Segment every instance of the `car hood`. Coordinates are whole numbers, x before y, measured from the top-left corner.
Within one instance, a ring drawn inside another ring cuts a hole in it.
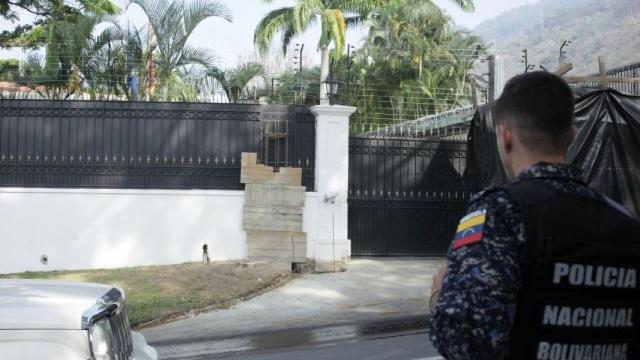
[[[82,316],[85,311],[96,304],[97,300],[107,293],[112,287],[99,284],[58,281],[36,280],[0,280],[0,329],[81,329]]]

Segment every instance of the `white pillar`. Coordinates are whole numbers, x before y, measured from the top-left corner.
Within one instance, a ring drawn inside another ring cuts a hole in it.
[[[354,107],[342,106],[319,105],[311,108],[311,111],[316,117],[315,190],[318,194],[317,229],[316,238],[311,240],[315,249],[314,254],[315,267],[317,271],[330,271],[346,269],[346,264],[351,254],[351,244],[347,234],[348,222],[348,209],[347,198],[348,194],[349,152],[349,116],[357,109]]]

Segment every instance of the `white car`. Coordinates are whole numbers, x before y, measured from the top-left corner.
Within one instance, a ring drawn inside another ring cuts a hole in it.
[[[140,360],[157,360],[156,351],[148,345],[143,335],[131,331],[125,305],[125,294],[121,289],[98,284],[58,281],[32,280],[0,280],[0,358],[6,359],[117,360],[129,359]]]

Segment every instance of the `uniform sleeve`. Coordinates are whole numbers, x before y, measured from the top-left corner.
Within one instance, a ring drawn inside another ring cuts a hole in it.
[[[521,252],[524,237],[521,213],[505,192],[496,192],[483,196],[471,204],[469,213],[486,213],[481,240],[465,245],[452,243],[448,253],[447,273],[444,278],[442,290],[430,323],[430,337],[437,350],[448,360],[468,359],[479,360],[486,359],[497,360],[505,358],[508,354],[509,333],[515,317],[516,304],[521,280],[520,264]]]

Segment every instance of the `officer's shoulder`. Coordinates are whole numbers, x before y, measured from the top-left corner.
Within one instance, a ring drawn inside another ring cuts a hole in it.
[[[503,203],[509,203],[513,201],[513,200],[509,192],[503,187],[494,187],[492,188],[485,189],[473,195],[470,200],[470,204],[475,205],[483,204],[488,205],[497,205]]]

